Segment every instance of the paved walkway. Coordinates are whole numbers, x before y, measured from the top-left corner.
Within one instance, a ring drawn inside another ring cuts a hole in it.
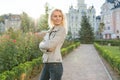
[[[66,56],[63,60],[64,73],[63,74],[62,80],[112,80],[112,79],[109,73],[103,63],[98,54],[93,45],[89,45],[83,44],[82,45]],[[33,79],[34,80],[40,80],[38,79],[39,77],[39,76]]]
[[[69,55],[65,58],[63,62],[64,68],[64,72],[63,79],[61,80],[112,80],[107,70],[106,71],[106,67],[103,64],[95,49],[93,45],[81,45],[80,47],[76,49]]]

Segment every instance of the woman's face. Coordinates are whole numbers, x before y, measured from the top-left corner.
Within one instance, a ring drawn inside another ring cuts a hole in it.
[[[61,12],[59,11],[54,11],[51,17],[51,19],[54,25],[56,26],[60,26],[61,25],[63,20],[63,16]]]

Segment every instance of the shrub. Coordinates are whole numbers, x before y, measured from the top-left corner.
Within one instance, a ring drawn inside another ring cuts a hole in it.
[[[3,72],[4,73],[0,74],[0,80],[22,80],[20,79],[25,80],[30,80],[30,78],[34,76],[40,72],[42,67],[42,60],[41,55],[39,58],[35,59],[31,60],[33,61],[24,62],[26,63],[21,63],[21,64],[17,66],[12,68],[12,70]],[[70,47],[62,48],[62,53],[64,54],[61,54],[65,56],[65,54],[69,53],[71,51],[75,48],[81,44],[78,42],[76,43],[75,43],[71,45],[68,46]]]
[[[96,43],[94,43],[95,48],[99,51],[102,56],[107,60],[114,69],[118,71],[119,75],[120,73],[120,56],[119,55],[115,55],[117,54],[113,52],[110,52],[110,50],[108,50],[104,47],[103,47]]]
[[[31,61],[31,60],[39,57],[40,56],[41,56],[40,52],[41,53],[38,47],[38,45],[40,41],[40,39],[38,37],[34,36],[34,34],[30,32],[28,33],[23,33],[20,31],[11,31],[13,32],[8,32],[2,36],[0,38],[0,73],[6,71],[6,70],[10,70],[15,66],[20,65],[18,64],[23,63],[27,61]]]

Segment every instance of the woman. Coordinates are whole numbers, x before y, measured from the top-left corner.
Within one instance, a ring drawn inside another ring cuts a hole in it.
[[[40,80],[50,80],[48,79],[55,80],[61,80],[63,72],[62,59],[61,53],[60,50],[62,46],[66,36],[65,22],[65,18],[61,10],[59,9],[55,9],[55,11],[54,9],[49,17],[49,23],[50,27],[51,27],[49,31],[43,33],[45,34],[44,39],[39,45],[40,50],[44,53],[42,58],[43,58],[44,67],[43,68],[41,75]]]

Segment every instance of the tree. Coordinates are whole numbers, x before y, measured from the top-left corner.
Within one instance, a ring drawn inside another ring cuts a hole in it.
[[[29,22],[29,31],[34,32],[36,31],[35,20],[32,18],[28,18],[30,19]]]
[[[80,39],[81,43],[88,43],[86,44],[91,43],[94,41],[94,33],[92,28],[89,22],[89,20],[85,14],[83,17],[82,15],[81,28],[79,33],[80,35]]]
[[[38,24],[39,30],[47,30],[48,28],[48,13],[50,9],[49,10],[49,6],[47,2],[45,5],[45,14],[41,15],[40,19],[38,20]]]
[[[4,15],[3,15],[1,16],[0,17],[0,22],[4,22]]]
[[[24,32],[28,32],[30,29],[30,19],[27,14],[28,13],[23,12],[21,15],[21,30]]]
[[[68,31],[67,38],[68,40],[72,39],[72,35],[71,31]]]
[[[103,29],[104,31],[104,25],[105,25],[102,21],[99,26],[99,30],[98,28],[100,37],[101,40],[103,36],[102,35]]]

